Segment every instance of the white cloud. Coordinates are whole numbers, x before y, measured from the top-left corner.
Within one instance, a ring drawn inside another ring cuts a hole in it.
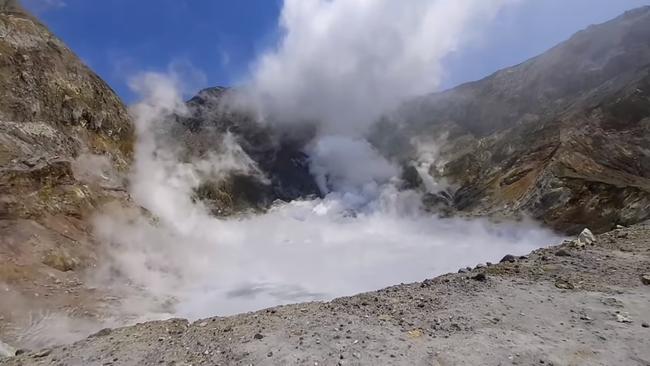
[[[284,35],[277,47],[262,55],[254,65],[250,79],[250,92],[256,105],[264,116],[270,116],[282,121],[317,120],[322,122],[324,132],[330,134],[360,135],[382,113],[395,107],[405,99],[433,91],[439,86],[443,72],[441,65],[442,59],[473,38],[506,5],[514,0],[409,0],[405,1],[383,0],[284,0],[280,23]]]

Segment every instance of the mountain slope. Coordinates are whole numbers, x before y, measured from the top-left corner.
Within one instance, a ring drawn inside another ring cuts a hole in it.
[[[650,62],[650,6],[628,12],[609,22],[586,29],[546,53],[517,66],[500,71],[485,79],[407,103],[393,119],[401,122],[383,121],[372,138],[378,147],[388,155],[406,161],[418,155],[413,138],[440,150],[439,160],[429,173],[452,183],[453,208],[461,212],[496,215],[529,214],[560,230],[574,232],[586,226],[603,232],[618,224],[631,224],[650,217]]]
[[[125,202],[128,198],[122,173],[127,170],[132,158],[134,131],[125,107],[113,91],[46,28],[12,1],[1,1],[0,6],[0,283],[4,292],[0,304],[0,336],[4,338],[20,324],[23,333],[41,319],[36,314],[58,310],[65,312],[84,308],[85,299],[98,298],[99,292],[82,287],[81,271],[96,264],[98,248],[91,234],[91,215],[102,203],[115,200]],[[85,310],[92,313],[92,305]]]

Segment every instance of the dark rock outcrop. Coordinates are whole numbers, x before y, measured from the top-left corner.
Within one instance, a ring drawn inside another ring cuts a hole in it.
[[[309,170],[308,157],[304,151],[305,145],[313,136],[313,131],[307,128],[303,131],[288,131],[276,126],[260,124],[255,118],[228,102],[232,90],[216,87],[203,90],[187,102],[188,114],[176,117],[178,130],[172,135],[181,137],[186,156],[190,158],[201,158],[213,153],[222,153],[227,146],[227,134],[244,151],[245,157],[251,159],[255,168],[253,172],[235,171],[224,177],[207,177],[202,185],[197,191],[197,197],[209,203],[215,213],[221,215],[248,209],[264,209],[277,200],[287,201],[321,194]]]

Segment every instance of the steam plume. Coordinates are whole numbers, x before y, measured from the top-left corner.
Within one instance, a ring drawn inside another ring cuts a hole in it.
[[[497,15],[500,9],[514,0],[412,0],[404,1],[382,0],[285,0],[280,21],[283,37],[276,48],[262,55],[253,68],[249,83],[249,96],[264,117],[286,122],[319,121],[324,134],[338,134],[357,137],[384,112],[391,110],[408,98],[435,91],[439,85],[443,72],[441,63],[444,58],[475,37],[482,27]]]
[[[97,219],[97,235],[112,246],[100,278],[109,283],[126,283],[148,295],[143,299],[127,298],[140,314],[151,312],[156,316],[175,315],[193,318],[246,311],[288,302],[328,299],[402,282],[421,280],[465,266],[499,258],[505,253],[523,253],[558,239],[551,233],[530,222],[496,225],[485,220],[441,219],[422,211],[420,193],[399,190],[399,168],[379,155],[363,137],[368,126],[380,115],[408,97],[436,89],[442,73],[440,60],[469,40],[508,0],[417,0],[396,2],[391,0],[285,0],[281,21],[285,34],[277,48],[262,56],[253,71],[245,94],[248,105],[256,108],[261,116],[277,122],[320,121],[321,132],[308,147],[312,172],[326,195],[319,199],[306,199],[275,205],[265,214],[221,219],[210,216],[204,205],[191,199],[192,190],[200,184],[202,174],[226,174],[236,168],[255,174],[257,168],[232,138],[224,140],[223,154],[189,162],[180,158],[173,139],[169,135],[170,113],[186,113],[175,77],[146,73],[133,83],[134,89],[142,94],[142,101],[132,108],[139,136],[131,190],[137,204],[147,209],[150,215],[143,215],[137,210],[108,211]],[[435,164],[435,149],[428,150],[425,170]],[[171,300],[171,306],[160,307],[160,300]]]

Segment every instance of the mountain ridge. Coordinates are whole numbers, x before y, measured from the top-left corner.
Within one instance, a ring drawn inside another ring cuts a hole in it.
[[[429,139],[423,142],[440,150],[437,165],[429,171],[435,178],[451,182],[452,207],[441,207],[459,214],[508,216],[530,215],[559,230],[574,233],[587,226],[599,231],[608,231],[617,224],[631,224],[648,218],[646,207],[650,204],[648,177],[650,157],[644,147],[650,144],[648,129],[648,85],[650,65],[650,6],[628,12],[608,22],[587,28],[545,53],[515,66],[501,70],[483,79],[442,92],[428,95],[406,103],[401,109],[379,124],[371,137],[379,150],[406,165],[418,155],[413,140]],[[442,201],[433,198],[436,206]]]

